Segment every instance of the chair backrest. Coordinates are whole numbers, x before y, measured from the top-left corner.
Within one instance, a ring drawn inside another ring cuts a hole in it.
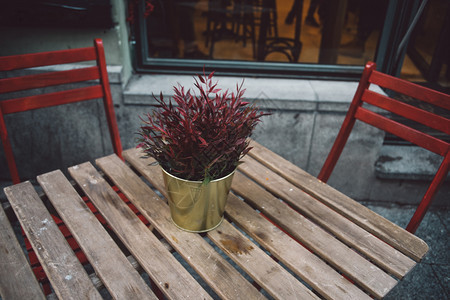
[[[393,120],[369,109],[362,104],[366,103],[402,117],[422,124],[431,129],[450,135],[450,119],[415,106],[375,92],[369,89],[370,84],[374,84],[397,93],[402,94],[450,111],[450,95],[445,94],[377,71],[375,63],[367,62],[352,102],[333,146],[318,176],[323,182],[327,182],[346,143],[356,120],[369,124],[444,157],[442,162],[427,191],[406,228],[409,232],[414,233],[420,224],[434,196],[448,174],[450,162],[450,143],[427,133]]]
[[[97,65],[89,66],[75,67],[69,70],[56,71],[37,74],[16,76],[0,79],[0,94],[4,94],[33,89],[33,95],[0,101],[0,134],[13,184],[20,182],[19,176],[7,130],[4,115],[47,107],[60,105],[94,99],[102,98],[114,151],[122,159],[122,148],[112,100],[107,71],[103,44],[101,39],[95,39],[92,47],[19,55],[0,57],[0,71],[6,72],[37,67],[95,61]],[[68,88],[55,92],[47,92],[43,87],[58,86]],[[88,87],[74,88],[68,84],[84,82],[85,81],[90,83]],[[92,81],[96,82],[93,86]]]

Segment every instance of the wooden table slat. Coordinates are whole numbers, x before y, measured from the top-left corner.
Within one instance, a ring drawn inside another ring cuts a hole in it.
[[[264,298],[260,292],[253,286],[235,269],[199,235],[183,231],[177,228],[171,221],[169,207],[162,199],[129,168],[119,159],[115,157],[116,164],[102,165],[98,160],[99,166],[112,181],[152,224],[158,231],[171,245],[193,268],[218,295],[224,299],[237,299],[242,298],[244,294],[246,299],[257,299]],[[146,162],[141,160],[139,153],[134,153],[126,150],[122,155],[136,168],[148,172],[148,167]]]
[[[264,164],[277,173],[281,174],[286,179],[314,197],[323,202],[371,233],[375,235],[400,251],[419,262],[427,252],[429,248],[424,241],[369,209],[363,205],[350,198],[314,177],[293,164],[254,141],[250,143],[253,148],[250,152],[249,155]]]
[[[288,267],[321,295],[327,299],[352,299],[356,300],[371,299],[369,296],[323,261],[299,243],[293,239],[248,205],[234,195],[230,195],[226,208],[226,212],[234,222],[268,251]]]
[[[34,189],[30,182],[25,182],[6,188],[5,192],[42,266],[49,279],[56,294],[61,299],[101,299],[100,295],[81,264],[78,260],[42,201]]]
[[[254,183],[249,180],[245,181],[245,177],[235,174],[237,181],[233,181],[233,185],[240,184],[245,185],[246,192],[244,196],[246,200],[257,206],[259,210],[269,217],[295,238],[300,241],[315,253],[373,294],[378,297],[383,297],[385,293],[395,286],[397,282],[385,272],[364,258],[323,229],[292,209],[284,203],[281,202],[263,188]],[[263,176],[271,176],[266,174],[260,174]]]
[[[80,186],[127,248],[164,294],[171,299],[181,298],[202,299],[210,299],[209,295],[175,258],[159,240],[149,229],[136,215],[119,196],[90,163],[86,163],[68,169],[70,174]],[[108,156],[96,161],[100,165],[107,166],[115,163],[112,157]],[[95,185],[90,183],[94,181]]]
[[[60,170],[38,176],[37,178],[39,183],[42,187],[53,205],[75,238],[99,277],[114,299],[157,299],[140,275],[132,266],[113,240],[84,202]],[[93,178],[90,183],[95,189],[96,183]],[[78,290],[72,289],[75,293]]]
[[[22,249],[16,237],[13,229],[2,207],[0,205],[0,291],[0,296],[4,299],[46,299]]]
[[[258,283],[264,289],[276,299],[319,299],[316,295],[279,265],[269,256],[235,228],[228,221],[224,220],[220,226],[215,230],[208,232],[208,237],[218,246]]]
[[[351,247],[356,249],[375,262],[378,266],[399,278],[403,278],[415,265],[414,261],[386,243],[357,225],[348,219],[303,191],[280,176],[251,158],[247,157],[239,169],[277,197],[281,198],[303,214],[336,236],[342,241]],[[240,194],[246,193],[249,185],[243,185],[244,180],[238,175],[239,179],[235,180],[234,188]]]

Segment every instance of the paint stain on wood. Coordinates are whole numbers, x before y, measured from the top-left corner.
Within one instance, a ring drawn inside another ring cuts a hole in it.
[[[255,234],[257,237],[264,241],[268,238],[267,237],[266,233],[260,231],[256,231]]]
[[[244,254],[248,254],[253,248],[253,246],[251,245],[245,240],[239,237],[234,236],[226,234],[223,234],[223,239],[220,240],[220,241],[224,248],[230,252],[231,253],[240,255]]]
[[[174,236],[172,234],[171,238],[172,236],[172,240],[176,243],[179,243],[178,239]]]

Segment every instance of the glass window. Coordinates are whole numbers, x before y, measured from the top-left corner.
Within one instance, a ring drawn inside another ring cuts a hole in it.
[[[379,34],[383,24],[387,1],[375,1],[369,0],[359,1],[293,0],[168,0],[164,1],[149,0],[155,7],[145,20],[145,27],[149,57],[160,58],[212,59],[227,60],[320,63],[320,55],[326,59],[335,52],[338,56],[337,64],[362,64],[357,59],[373,58]],[[330,46],[322,49],[327,53],[321,55],[321,46]]]
[[[448,38],[450,34],[450,1],[446,0],[429,0],[412,34],[407,53],[407,59],[411,60],[413,65],[419,69],[422,76],[417,77],[417,73],[408,64],[404,64],[401,74],[402,77],[413,81],[424,81],[424,79],[432,83],[438,83],[442,86],[450,87],[450,72],[449,68],[450,58],[450,47],[448,42]]]
[[[389,5],[389,0],[141,0],[135,30],[136,48],[138,52],[138,65],[140,69],[161,70],[168,72],[196,72],[204,66],[214,68],[218,73],[227,74],[253,73],[257,75],[359,79],[363,66],[368,60],[376,61],[381,45],[388,50],[394,47],[387,37],[384,42],[380,42],[383,32],[396,30],[396,21],[385,22],[389,7],[401,10],[401,5]],[[380,58],[390,51],[381,51]],[[405,64],[413,64],[412,60],[405,60]],[[419,72],[417,68],[413,67],[414,72]]]

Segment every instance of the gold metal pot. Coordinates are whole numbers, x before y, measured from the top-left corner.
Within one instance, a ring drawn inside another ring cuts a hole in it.
[[[204,232],[212,230],[221,224],[229,191],[231,187],[234,171],[225,177],[211,181],[204,185],[202,181],[190,181],[173,176],[161,168],[163,172],[163,176],[165,184],[169,197],[169,203],[172,219],[175,225],[181,229],[191,232]]]

